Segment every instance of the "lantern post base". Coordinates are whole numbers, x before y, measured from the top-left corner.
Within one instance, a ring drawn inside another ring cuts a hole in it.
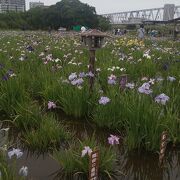
[[[91,93],[93,90],[94,83],[95,77],[95,49],[92,49],[88,52],[90,52],[89,67],[89,76],[90,74],[89,79],[89,89]]]

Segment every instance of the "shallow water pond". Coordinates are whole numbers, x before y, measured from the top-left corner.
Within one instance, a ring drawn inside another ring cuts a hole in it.
[[[118,168],[124,175],[118,177],[118,180],[179,180],[180,178],[180,150],[175,150],[171,149],[167,154],[166,156],[166,160],[163,167],[159,167],[158,162],[158,154],[154,155],[149,153],[143,153],[143,152],[138,154],[135,152],[128,154],[124,152],[119,152],[119,157]],[[22,158],[20,158],[17,162],[17,167],[18,169],[25,165],[26,166],[28,167],[29,171],[29,178],[27,179],[36,180],[52,180],[53,176],[50,175],[55,172],[59,169],[59,167],[56,161],[55,161],[48,155],[47,154],[43,156],[42,155],[37,158],[37,156],[29,155],[25,152]]]
[[[54,172],[57,171],[59,167],[57,162],[55,161],[48,155],[47,154],[43,156],[44,155],[42,155],[38,157],[35,155],[28,155],[27,151],[26,153],[25,151],[23,155],[20,159],[17,160],[17,169],[19,169],[23,166],[27,166],[28,168],[28,179],[33,180],[51,180],[54,178],[50,175]]]
[[[122,172],[122,176],[117,177],[118,180],[180,180],[180,147],[172,148],[168,148],[165,159],[163,167],[159,167],[159,158],[158,153],[152,153],[143,151],[141,152],[133,151],[128,153],[125,148],[119,145],[118,154],[118,170]],[[50,155],[46,154],[38,156],[29,153],[25,151],[22,158],[17,160],[17,169],[19,169],[23,166],[27,166],[29,171],[28,179],[33,180],[53,180],[52,174],[59,169],[59,165]],[[70,121],[68,116],[63,116],[63,121],[75,135],[77,138],[82,139],[86,136],[90,136],[95,133],[98,141],[107,141],[107,137],[111,132],[106,130],[96,129],[93,124],[83,123],[80,121]]]

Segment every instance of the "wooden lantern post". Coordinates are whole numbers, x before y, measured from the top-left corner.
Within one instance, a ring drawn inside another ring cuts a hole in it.
[[[89,66],[89,72],[91,72],[93,76],[90,76],[89,83],[89,87],[91,92],[93,89],[94,81],[95,71],[95,50],[92,49],[88,52],[90,53]]]
[[[81,34],[82,41],[87,47],[88,45],[90,57],[89,62],[89,89],[91,93],[93,90],[95,75],[95,53],[96,49],[98,49],[102,47],[103,43],[105,37],[109,37],[106,34],[100,31],[95,29],[91,29],[91,30],[86,31],[82,33]]]

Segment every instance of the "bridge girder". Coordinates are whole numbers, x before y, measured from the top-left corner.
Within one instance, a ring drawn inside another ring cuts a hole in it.
[[[132,24],[131,18],[132,19],[137,21],[133,23],[136,24],[138,24],[144,20],[157,21],[161,21],[163,20],[164,8],[154,8],[152,9],[148,9],[133,11],[122,12],[116,13],[102,14],[102,15],[110,20],[111,24]],[[174,11],[174,18],[176,18],[180,17],[180,6],[175,6]]]

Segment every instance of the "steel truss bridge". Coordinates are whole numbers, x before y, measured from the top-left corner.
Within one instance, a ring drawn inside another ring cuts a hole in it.
[[[110,20],[111,24],[138,24],[148,20],[149,21],[163,21],[164,19],[164,8],[154,8],[152,9],[146,9],[134,11],[121,12],[117,13],[103,14],[102,15]],[[180,16],[180,6],[175,6],[174,9],[174,18],[179,18]]]

